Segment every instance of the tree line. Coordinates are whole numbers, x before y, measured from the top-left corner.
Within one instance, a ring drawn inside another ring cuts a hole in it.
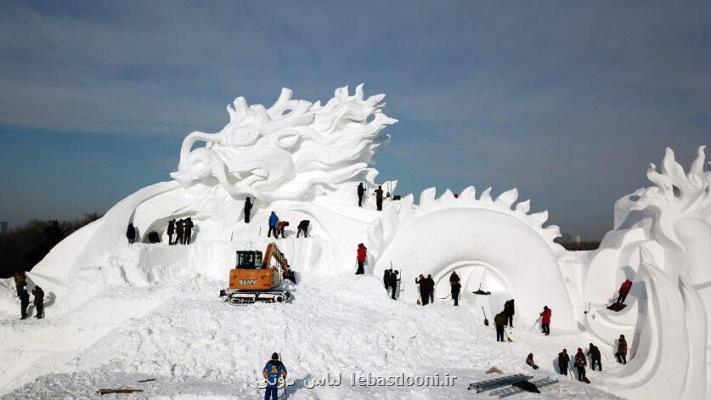
[[[62,221],[54,220],[33,220],[21,226],[12,229],[4,234],[0,234],[0,278],[8,278],[13,276],[16,272],[29,271],[57,244],[65,238],[80,228],[100,218],[102,214],[95,212],[85,215],[80,219]]]

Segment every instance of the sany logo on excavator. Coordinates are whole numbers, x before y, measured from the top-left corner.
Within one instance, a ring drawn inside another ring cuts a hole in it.
[[[253,279],[242,279],[238,282],[242,285],[253,285],[257,283],[257,280]]]

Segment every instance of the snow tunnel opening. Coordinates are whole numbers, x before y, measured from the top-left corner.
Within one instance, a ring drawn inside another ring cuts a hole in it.
[[[456,271],[460,278],[461,289],[459,305],[473,308],[480,314],[482,306],[488,318],[492,319],[494,315],[502,311],[506,301],[513,298],[510,286],[505,278],[496,267],[483,261],[466,261],[456,262],[442,269],[434,276],[436,301],[449,302],[451,298],[441,299],[451,292],[449,278],[452,272]],[[479,290],[490,292],[490,295],[478,295],[473,292]]]

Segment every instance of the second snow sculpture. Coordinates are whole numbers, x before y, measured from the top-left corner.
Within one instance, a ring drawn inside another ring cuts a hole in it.
[[[705,161],[704,146],[700,146],[688,174],[676,160],[672,149],[667,149],[660,173],[652,163],[646,175],[654,185],[640,190],[619,200],[615,208],[615,229],[607,234],[588,265],[584,297],[593,303],[604,303],[619,281],[625,277],[635,280],[637,288],[627,309],[618,315],[602,308],[589,314],[586,325],[603,340],[610,341],[612,332],[623,332],[633,338],[631,352],[636,357],[618,373],[622,390],[629,398],[657,398],[706,399],[709,342],[707,323],[711,310],[711,180],[711,172],[704,170]]]

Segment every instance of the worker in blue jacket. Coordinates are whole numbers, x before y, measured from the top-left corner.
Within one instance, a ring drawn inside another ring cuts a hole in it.
[[[279,359],[278,353],[273,353],[270,361],[268,361],[263,370],[263,376],[267,381],[267,386],[264,400],[271,400],[270,399],[277,400],[278,398],[278,384],[280,376],[286,382],[287,371],[285,366]]]
[[[269,224],[268,237],[271,237],[272,232],[273,233],[275,238],[278,238],[277,223],[278,225],[279,219],[277,215],[276,215],[274,211],[272,211],[270,216],[269,219]]]

